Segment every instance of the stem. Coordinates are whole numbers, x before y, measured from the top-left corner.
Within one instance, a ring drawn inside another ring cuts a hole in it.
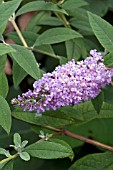
[[[62,128],[63,129],[57,129],[53,127],[49,126],[45,126],[43,127],[51,130],[53,130],[57,133],[51,134],[50,133],[50,137],[55,136],[62,135],[62,134],[70,137],[73,138],[80,140],[93,145],[100,147],[113,152],[113,147],[110,146],[97,141],[84,137],[73,133],[67,130]],[[43,140],[45,140],[44,138]]]
[[[62,21],[63,21],[64,25],[66,28],[70,28],[71,30],[71,27],[64,14],[60,13],[54,12],[57,17]]]
[[[49,126],[41,126],[44,128],[55,131],[56,132],[62,132],[62,130]]]
[[[26,48],[28,47],[28,46],[20,31],[15,21],[12,16],[11,16],[9,20],[12,24],[16,31],[21,41]]]
[[[11,160],[16,158],[18,155],[18,153],[16,153],[16,154],[4,159],[0,161],[0,165],[1,164],[5,163]]]
[[[12,18],[14,17],[10,17],[9,21],[11,22],[17,33],[21,41],[24,46],[25,47],[30,50],[36,52],[42,53],[43,54],[48,55],[54,58],[58,59],[62,58],[60,56],[46,52],[40,50],[30,47],[28,47],[28,46],[23,36],[22,36],[21,32],[18,27],[14,19]]]
[[[113,68],[110,68],[106,67],[108,71],[109,70],[113,70]]]
[[[47,55],[48,55],[54,58],[58,59],[62,58],[60,56],[53,54],[43,51],[42,51],[38,49],[36,49],[32,47],[28,47],[26,48],[32,51],[37,52]]]
[[[110,151],[113,151],[113,147],[110,146],[96,141],[91,139],[86,138],[82,136],[75,134],[74,134],[71,132],[67,130],[65,130],[63,131],[64,135],[69,136],[76,139],[80,140],[93,145],[103,148]]]

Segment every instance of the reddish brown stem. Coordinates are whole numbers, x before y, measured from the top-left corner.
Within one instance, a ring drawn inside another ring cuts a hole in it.
[[[85,142],[91,144],[105,149],[113,152],[113,147],[110,146],[97,141],[84,137],[73,133],[63,128],[59,129],[54,128],[50,126],[45,126],[45,128],[55,131],[57,132],[54,134],[52,134],[51,138],[53,136],[64,135],[69,136],[69,137],[77,139]]]
[[[69,131],[64,129],[64,132],[63,130],[64,135],[69,136],[76,139],[83,141],[90,144],[95,145],[99,147],[103,148],[107,150],[113,151],[113,147],[110,146],[96,141],[91,139],[86,138],[82,136],[75,134],[73,134],[73,133]]]
[[[107,70],[113,70],[113,68],[107,68]]]

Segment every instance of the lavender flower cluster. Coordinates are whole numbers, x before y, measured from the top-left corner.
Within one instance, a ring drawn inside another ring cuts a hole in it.
[[[90,53],[91,56],[88,57],[84,60],[76,62],[73,60],[64,65],[56,67],[56,69],[51,73],[44,74],[42,78],[39,80],[34,82],[33,86],[34,90],[33,91],[29,90],[28,92],[22,94],[22,96],[19,95],[17,99],[15,97],[12,101],[12,104],[22,107],[24,111],[28,110],[29,111],[35,111],[38,113],[45,112],[43,111],[52,109],[55,110],[63,106],[75,105],[92,98],[95,98],[101,91],[101,89],[111,82],[111,79],[113,75],[113,70],[108,69],[103,63],[103,58],[101,54],[95,50],[91,50]]]

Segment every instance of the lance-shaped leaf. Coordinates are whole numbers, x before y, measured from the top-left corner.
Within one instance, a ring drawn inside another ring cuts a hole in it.
[[[6,98],[8,91],[9,90],[7,78],[4,72],[0,72],[0,95],[5,98]]]
[[[6,55],[2,55],[1,57],[0,55],[0,72],[4,71],[4,69],[6,62],[6,58],[7,56]]]
[[[70,170],[112,170],[113,168],[113,153],[105,152],[107,153],[93,154],[86,156],[79,160],[74,163],[69,169]]]
[[[36,40],[38,36],[39,35],[35,33],[30,31],[22,31],[21,33],[25,40],[27,44],[27,45],[31,47],[34,43]],[[23,45],[17,33],[15,32],[9,32],[11,33],[7,34],[7,37],[13,40],[16,44],[21,45]]]
[[[100,112],[104,99],[104,93],[102,91],[96,98],[91,100],[94,107],[98,114]]]
[[[113,67],[113,51],[111,52],[104,57],[104,64],[108,67]]]
[[[1,96],[0,97],[0,124],[7,133],[9,134],[11,126],[11,113],[10,108],[8,104],[5,99]]]
[[[1,155],[5,155],[6,157],[10,157],[11,156],[9,152],[10,151],[5,150],[4,148],[0,148],[0,153]]]
[[[37,62],[32,52],[25,48],[25,47],[13,44],[12,47],[17,51],[15,52],[10,53],[12,54],[12,57],[24,70],[35,79],[38,79],[39,77],[39,67]]]
[[[86,57],[87,54],[84,42],[82,38],[76,38],[78,39],[73,39],[65,42],[66,49],[67,55],[68,60],[75,59],[76,62],[81,56],[82,58]],[[82,51],[81,49],[82,47]]]
[[[112,105],[113,105],[113,86],[111,85],[109,85],[105,87],[103,91],[104,91],[104,101]]]
[[[55,4],[50,2],[46,3],[45,1],[37,1],[35,2],[36,1],[28,3],[22,7],[17,11],[16,16],[18,16],[24,13],[32,11],[40,11],[42,10],[45,11],[43,10],[47,11],[51,11],[60,12],[66,14],[68,13],[66,11]]]
[[[109,51],[113,51],[113,35],[112,37],[113,33],[113,26],[111,25],[106,21],[100,17],[92,13],[88,12],[89,20],[90,24],[95,35],[104,48],[108,50]]]
[[[15,111],[14,110],[13,115],[14,117],[18,119],[22,120],[31,124],[39,125],[43,126],[47,126],[47,125],[55,127],[58,127],[70,124],[72,124],[74,120],[73,119],[68,117],[68,118],[66,117],[64,113],[60,113],[60,111],[49,111],[50,114],[46,113],[48,112],[43,113],[43,115],[38,116],[38,113],[36,116],[36,113],[27,112]]]
[[[78,8],[89,4],[85,1],[83,0],[68,0],[70,1],[65,1],[62,6],[65,10],[70,10],[74,8]]]
[[[74,155],[74,154],[70,146],[65,142],[61,140],[57,139],[49,141],[38,142],[28,146],[29,147],[26,147],[24,151],[28,152],[31,156],[44,159],[54,159],[61,158],[70,157],[68,158],[73,159]]]
[[[98,116],[96,117],[99,118],[113,118],[113,105],[112,104],[104,103],[103,104],[103,105]]]
[[[17,0],[19,1],[15,0],[13,0],[11,1],[2,3],[1,5],[0,3],[0,33],[1,35],[4,31],[6,24],[8,21],[8,20],[10,17],[16,10],[20,4],[22,0]]]
[[[77,38],[81,38],[82,36],[82,35],[75,31],[68,28],[58,27],[60,28],[53,28],[46,31],[41,34],[37,39],[34,45],[35,46],[39,46],[45,44],[53,44],[58,43],[72,39]]]
[[[87,7],[86,5],[85,8],[86,10],[91,12],[97,15],[102,17],[106,15],[107,11],[108,11],[109,5],[110,2],[109,2],[105,0],[98,0],[98,3],[94,3],[97,1],[93,0],[86,0],[88,3]]]
[[[5,165],[2,169],[3,170],[13,170],[13,167],[14,163],[15,162],[11,161],[6,164]]]
[[[4,44],[0,43],[0,55],[3,55],[11,52],[15,52],[15,50],[9,45]]]
[[[14,85],[15,87],[19,85],[20,83],[27,75],[26,71],[15,61],[13,61],[13,77]]]

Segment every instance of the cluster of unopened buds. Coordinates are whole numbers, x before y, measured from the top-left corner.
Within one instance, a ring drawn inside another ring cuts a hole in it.
[[[88,57],[84,60],[76,62],[74,60],[70,61],[64,65],[56,67],[56,68],[52,73],[48,73],[44,74],[42,78],[37,81],[34,82],[33,87],[34,89],[22,94],[22,96],[19,95],[17,99],[15,97],[12,101],[12,104],[16,105],[23,108],[24,111],[34,111],[38,113],[44,112],[44,111],[52,109],[55,110],[63,106],[77,105],[78,104],[84,101],[86,101],[92,98],[94,98],[101,92],[102,88],[111,83],[111,79],[113,75],[113,70],[106,67],[103,62],[104,60],[101,54],[95,50],[91,50],[90,52],[90,56]]]

